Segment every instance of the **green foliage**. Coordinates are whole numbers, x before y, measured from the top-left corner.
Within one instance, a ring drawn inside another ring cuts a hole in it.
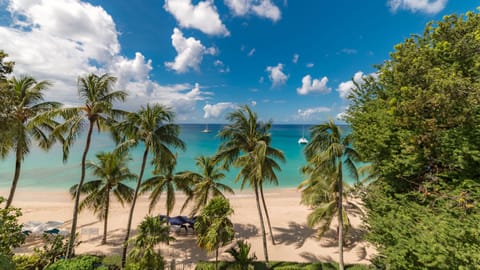
[[[5,254],[0,254],[0,265],[2,270],[12,270],[19,269],[15,267],[15,265],[14,261],[13,261],[11,256],[3,255]]]
[[[480,269],[480,234],[478,227],[480,218],[480,117],[480,13],[469,12],[465,15],[445,16],[442,21],[429,23],[422,35],[412,36],[396,46],[390,60],[379,67],[378,78],[370,77],[362,84],[358,84],[350,96],[352,103],[347,112],[347,121],[351,124],[355,148],[362,153],[365,161],[371,162],[372,173],[378,180],[369,187],[365,199],[368,215],[366,220],[370,233],[367,238],[378,247],[379,254],[373,262],[382,269]]]
[[[120,270],[121,268],[121,256],[119,255],[108,255],[110,256],[105,256],[102,260],[102,264],[107,267],[108,267],[109,270]]]
[[[52,264],[45,268],[45,270],[68,270],[72,269],[79,270],[108,270],[108,268],[104,266],[101,266],[101,258],[96,256],[90,256],[81,256],[77,257],[67,260],[62,259]]]
[[[5,61],[5,58],[8,57],[8,53],[7,55],[3,50],[0,50],[0,81],[6,79],[6,75],[10,74],[13,70],[14,62],[10,61]]]
[[[165,222],[158,217],[146,216],[137,228],[137,236],[129,241],[133,243],[133,247],[128,256],[129,260],[127,269],[163,269],[164,265],[164,261],[159,251],[155,251],[155,246],[160,243],[167,243],[175,239],[169,236],[169,226],[165,224]]]
[[[44,244],[41,248],[34,248],[34,254],[31,256],[35,257],[36,261],[33,267],[39,268],[41,269],[48,266],[57,261],[63,258],[67,248],[68,240],[64,236],[60,235],[55,235],[44,233],[42,236]],[[23,262],[27,263],[34,259],[30,258],[31,259]],[[78,242],[72,246],[78,246]]]
[[[377,184],[369,188],[366,207],[370,209],[368,216],[370,233],[367,239],[372,242],[379,244],[379,250],[382,257],[378,257],[375,261],[379,268],[398,269],[450,269],[454,266],[458,269],[480,269],[480,233],[478,229],[480,209],[478,203],[480,199],[480,186],[475,184],[468,193],[464,192],[462,187],[455,187],[452,191],[450,186],[440,188],[436,187],[428,196],[417,191],[404,194],[397,194],[393,197],[386,196],[381,185]]]
[[[191,214],[193,216],[207,204],[209,199],[216,196],[220,196],[225,197],[223,193],[224,192],[231,194],[235,193],[229,186],[220,182],[226,175],[222,172],[224,168],[221,168],[219,160],[213,157],[203,156],[204,155],[196,157],[196,166],[200,169],[201,173],[190,172],[188,171],[180,173],[185,179],[189,179],[193,185],[192,192],[192,197],[194,201]],[[185,202],[187,203],[190,198]]]
[[[228,199],[221,197],[214,197],[209,201],[207,205],[202,211],[200,216],[196,219],[194,227],[197,234],[197,244],[201,247],[211,252],[232,241],[234,236],[233,224],[229,218],[229,216],[234,213],[230,206]]]
[[[2,205],[4,201],[5,201],[3,197],[0,197],[0,206],[2,206],[0,209],[0,255],[10,256],[13,255],[12,250],[17,247],[18,247],[24,243],[26,236],[22,232],[22,225],[18,223],[18,219],[22,214],[20,209],[14,208],[8,208],[4,209]]]
[[[254,264],[253,263],[257,258],[255,254],[251,256],[249,255],[251,247],[251,244],[248,243],[242,240],[239,240],[236,247],[232,247],[226,251],[234,258],[234,260],[233,264],[238,266],[238,269],[243,270],[247,270],[251,264],[252,265]]]

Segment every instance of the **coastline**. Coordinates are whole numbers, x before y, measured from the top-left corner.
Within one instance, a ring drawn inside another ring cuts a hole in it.
[[[272,261],[295,261],[299,262],[322,261],[335,261],[338,255],[335,238],[334,221],[330,230],[322,238],[318,239],[316,230],[306,227],[306,218],[310,211],[307,207],[300,205],[300,198],[301,192],[294,188],[282,188],[265,189],[265,195],[272,224],[272,228],[277,244],[272,245],[268,234],[268,242],[269,256]],[[109,217],[107,245],[99,245],[103,234],[103,223],[98,220],[96,216],[87,210],[82,211],[79,216],[78,230],[81,243],[76,249],[77,254],[88,253],[108,255],[113,254],[120,254],[121,247],[128,217],[128,206],[122,207],[117,201],[112,201]],[[60,221],[65,223],[59,229],[68,231],[72,216],[73,203],[66,189],[62,191],[46,189],[24,189],[17,189],[13,205],[22,209],[23,215],[18,219],[21,223],[32,221]],[[254,194],[248,189],[227,196],[235,213],[231,217],[237,235],[233,243],[221,249],[220,259],[227,260],[230,258],[224,251],[234,244],[236,240],[245,239],[252,245],[252,250],[259,260],[263,260],[262,238],[258,223],[258,216]],[[192,232],[186,233],[182,230],[171,232],[177,240],[167,246],[162,243],[159,247],[167,260],[174,258],[179,262],[190,264],[202,260],[211,260],[215,257],[196,247],[195,237]],[[375,251],[373,247],[359,238],[362,232],[360,214],[353,211],[350,215],[352,227],[352,235],[347,241],[344,253],[345,263],[350,264],[355,263],[368,264],[371,257]],[[148,214],[148,196],[144,195],[139,197],[135,211],[132,228],[136,227],[144,216]],[[24,245],[16,250],[17,253],[32,253],[33,248],[41,244],[36,240],[29,237]],[[184,194],[176,194],[176,205],[172,215],[187,215],[188,209],[181,214],[179,210],[183,202]],[[163,197],[151,215],[164,214]],[[8,189],[0,189],[0,197],[8,193]]]

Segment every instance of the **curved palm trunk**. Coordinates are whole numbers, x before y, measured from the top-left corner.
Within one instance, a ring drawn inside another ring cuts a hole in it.
[[[272,244],[275,245],[275,243],[274,236],[272,231],[271,224],[267,208],[264,196],[263,190],[263,186],[259,184],[260,190],[261,199],[262,201],[265,213],[266,219],[267,219],[267,223],[271,237]]]
[[[343,203],[342,199],[343,195],[343,185],[342,166],[341,162],[340,160],[338,171],[339,169],[338,176],[339,174],[338,181],[338,234],[339,262],[339,270],[344,270],[343,249]]]
[[[11,206],[18,182],[20,174],[21,168],[21,160],[20,155],[21,155],[19,147],[17,146],[16,156],[15,169],[14,177],[12,181],[12,185],[10,191],[9,196],[7,200],[5,208],[9,208]]]
[[[66,252],[66,258],[72,257],[73,253],[73,248],[75,240],[77,223],[79,208],[80,192],[82,188],[84,182],[86,169],[86,159],[89,149],[91,142],[91,137],[94,125],[92,121],[89,122],[89,127],[87,135],[86,144],[82,155],[81,168],[81,177],[76,191],[73,212],[72,225],[68,244]]]
[[[258,189],[258,185],[255,181],[254,186],[254,188],[256,199],[257,208],[259,215],[260,222],[262,234],[263,244],[264,254],[266,263],[268,264],[269,260],[268,255],[267,245],[265,228],[264,223],[263,217],[260,204],[260,201]]]
[[[125,267],[127,251],[128,246],[128,242],[130,235],[131,226],[133,217],[133,214],[140,187],[144,172],[146,164],[149,148],[150,147],[146,146],[143,156],[140,172],[132,201],[131,207],[130,209],[128,222],[127,226],[126,235],[124,241],[122,252],[122,268],[124,268]]]
[[[106,244],[107,242],[107,235],[108,225],[107,227],[108,221],[109,206],[110,200],[110,191],[111,190],[107,189],[107,195],[105,208],[104,219],[104,231],[102,240],[101,244]]]

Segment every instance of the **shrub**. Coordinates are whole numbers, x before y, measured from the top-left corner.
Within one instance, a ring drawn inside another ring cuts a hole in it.
[[[100,257],[87,255],[88,256],[81,256],[68,260],[63,259],[56,262],[44,269],[47,270],[68,270],[72,269],[79,270],[107,270],[109,269],[101,264],[102,259]]]
[[[26,235],[22,233],[22,225],[18,223],[18,219],[22,214],[20,209],[15,208],[11,208],[4,209],[2,203],[6,200],[2,197],[0,197],[0,255],[13,256],[12,250],[17,247],[21,246],[25,242]]]

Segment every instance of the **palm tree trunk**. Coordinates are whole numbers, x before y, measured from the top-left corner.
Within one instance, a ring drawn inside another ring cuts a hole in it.
[[[264,196],[263,189],[263,185],[260,184],[259,186],[260,188],[260,192],[261,198],[265,213],[265,218],[266,216],[267,223],[271,237],[272,244],[275,245],[275,242],[271,226],[271,224],[267,208]]]
[[[87,135],[86,144],[82,155],[81,168],[81,177],[76,191],[73,212],[72,225],[68,244],[66,252],[66,259],[72,257],[73,253],[73,248],[75,240],[77,223],[79,208],[80,192],[82,188],[85,177],[86,165],[86,159],[89,149],[91,141],[91,137],[94,125],[92,121],[89,122],[89,127]]]
[[[20,148],[17,146],[16,156],[15,169],[14,176],[8,199],[7,200],[5,208],[9,208],[11,206],[16,189],[18,182],[20,174],[21,168]]]
[[[144,152],[139,176],[138,178],[136,187],[129,214],[128,224],[127,225],[126,235],[124,241],[122,252],[122,268],[124,268],[126,263],[126,259],[128,244],[133,216],[133,214],[135,206],[142,180],[144,172],[148,154],[149,149],[148,145],[147,145]]]
[[[263,242],[263,245],[265,260],[268,265],[269,260],[268,255],[267,245],[265,228],[260,203],[260,201],[258,189],[258,185],[255,181],[254,186],[254,188],[256,199],[257,208],[259,215],[261,229]]]
[[[107,242],[107,229],[109,208],[110,196],[110,191],[111,190],[107,189],[107,194],[104,217],[104,229],[103,238],[101,244],[106,244]]]
[[[339,174],[338,183],[338,237],[339,259],[339,270],[344,270],[343,249],[343,200],[342,202],[343,194],[343,185],[342,166],[341,161],[340,161],[339,165],[339,169],[338,176]]]

